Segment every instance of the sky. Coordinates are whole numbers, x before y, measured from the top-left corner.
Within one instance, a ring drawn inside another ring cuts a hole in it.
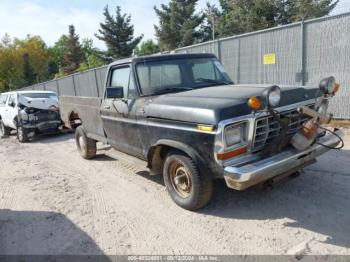
[[[159,6],[163,3],[168,3],[169,0],[89,0],[63,0],[57,1],[31,0],[0,0],[0,37],[7,33],[12,37],[23,38],[28,34],[33,35],[40,35],[46,43],[50,46],[54,44],[62,34],[67,34],[68,30],[68,25],[74,24],[81,39],[86,38],[92,38],[96,47],[105,49],[104,43],[93,36],[99,30],[99,23],[104,21],[103,13],[103,9],[107,4],[113,13],[117,5],[121,6],[123,12],[131,14],[136,36],[143,34],[145,39],[155,39],[153,25],[158,23],[157,17],[153,9],[154,5]],[[340,0],[333,14],[343,13],[350,10],[350,0]],[[217,4],[219,0],[199,0],[198,11],[204,9],[206,2]]]

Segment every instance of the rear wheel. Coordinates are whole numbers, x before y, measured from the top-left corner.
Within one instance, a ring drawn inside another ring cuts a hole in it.
[[[5,138],[9,136],[10,135],[10,131],[11,129],[5,126],[2,120],[0,120],[0,138]]]
[[[97,149],[96,146],[96,140],[91,139],[87,137],[85,132],[82,126],[77,127],[77,128],[75,132],[75,136],[77,148],[81,156],[85,159],[90,159],[96,156]]]
[[[213,192],[213,181],[204,174],[200,173],[199,169],[192,159],[183,153],[178,151],[171,151],[166,158],[163,171],[164,181],[169,194],[176,204],[185,209],[194,211],[203,207],[211,200]]]
[[[17,129],[17,138],[20,143],[25,143],[29,141],[28,135],[28,131],[27,129],[22,127],[23,126],[18,126]]]

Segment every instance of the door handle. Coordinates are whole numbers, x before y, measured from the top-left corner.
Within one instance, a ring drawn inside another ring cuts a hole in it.
[[[104,106],[104,109],[110,109],[112,107],[108,106]]]

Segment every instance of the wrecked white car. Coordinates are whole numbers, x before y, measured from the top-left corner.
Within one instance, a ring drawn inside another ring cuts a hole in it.
[[[0,137],[3,138],[10,135],[11,130],[17,130],[17,137],[20,142],[27,142],[33,137],[38,134],[57,132],[61,126],[61,121],[59,112],[58,97],[54,92],[44,91],[19,91],[17,92],[12,92],[2,93],[0,96]]]

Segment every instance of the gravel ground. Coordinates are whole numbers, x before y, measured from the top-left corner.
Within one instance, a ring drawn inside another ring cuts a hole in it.
[[[254,190],[239,192],[230,190],[221,182],[216,183],[216,194],[209,206],[198,212],[190,212],[177,207],[168,196],[161,177],[150,177],[144,162],[101,145],[98,157],[91,161],[84,160],[78,155],[72,133],[43,137],[29,144],[19,144],[13,136],[0,142],[0,254],[48,254],[52,255],[71,254],[282,254],[350,254],[350,132],[347,133],[345,150],[333,151],[320,158],[319,162],[306,169],[300,177],[280,185],[270,192],[258,192]]]

